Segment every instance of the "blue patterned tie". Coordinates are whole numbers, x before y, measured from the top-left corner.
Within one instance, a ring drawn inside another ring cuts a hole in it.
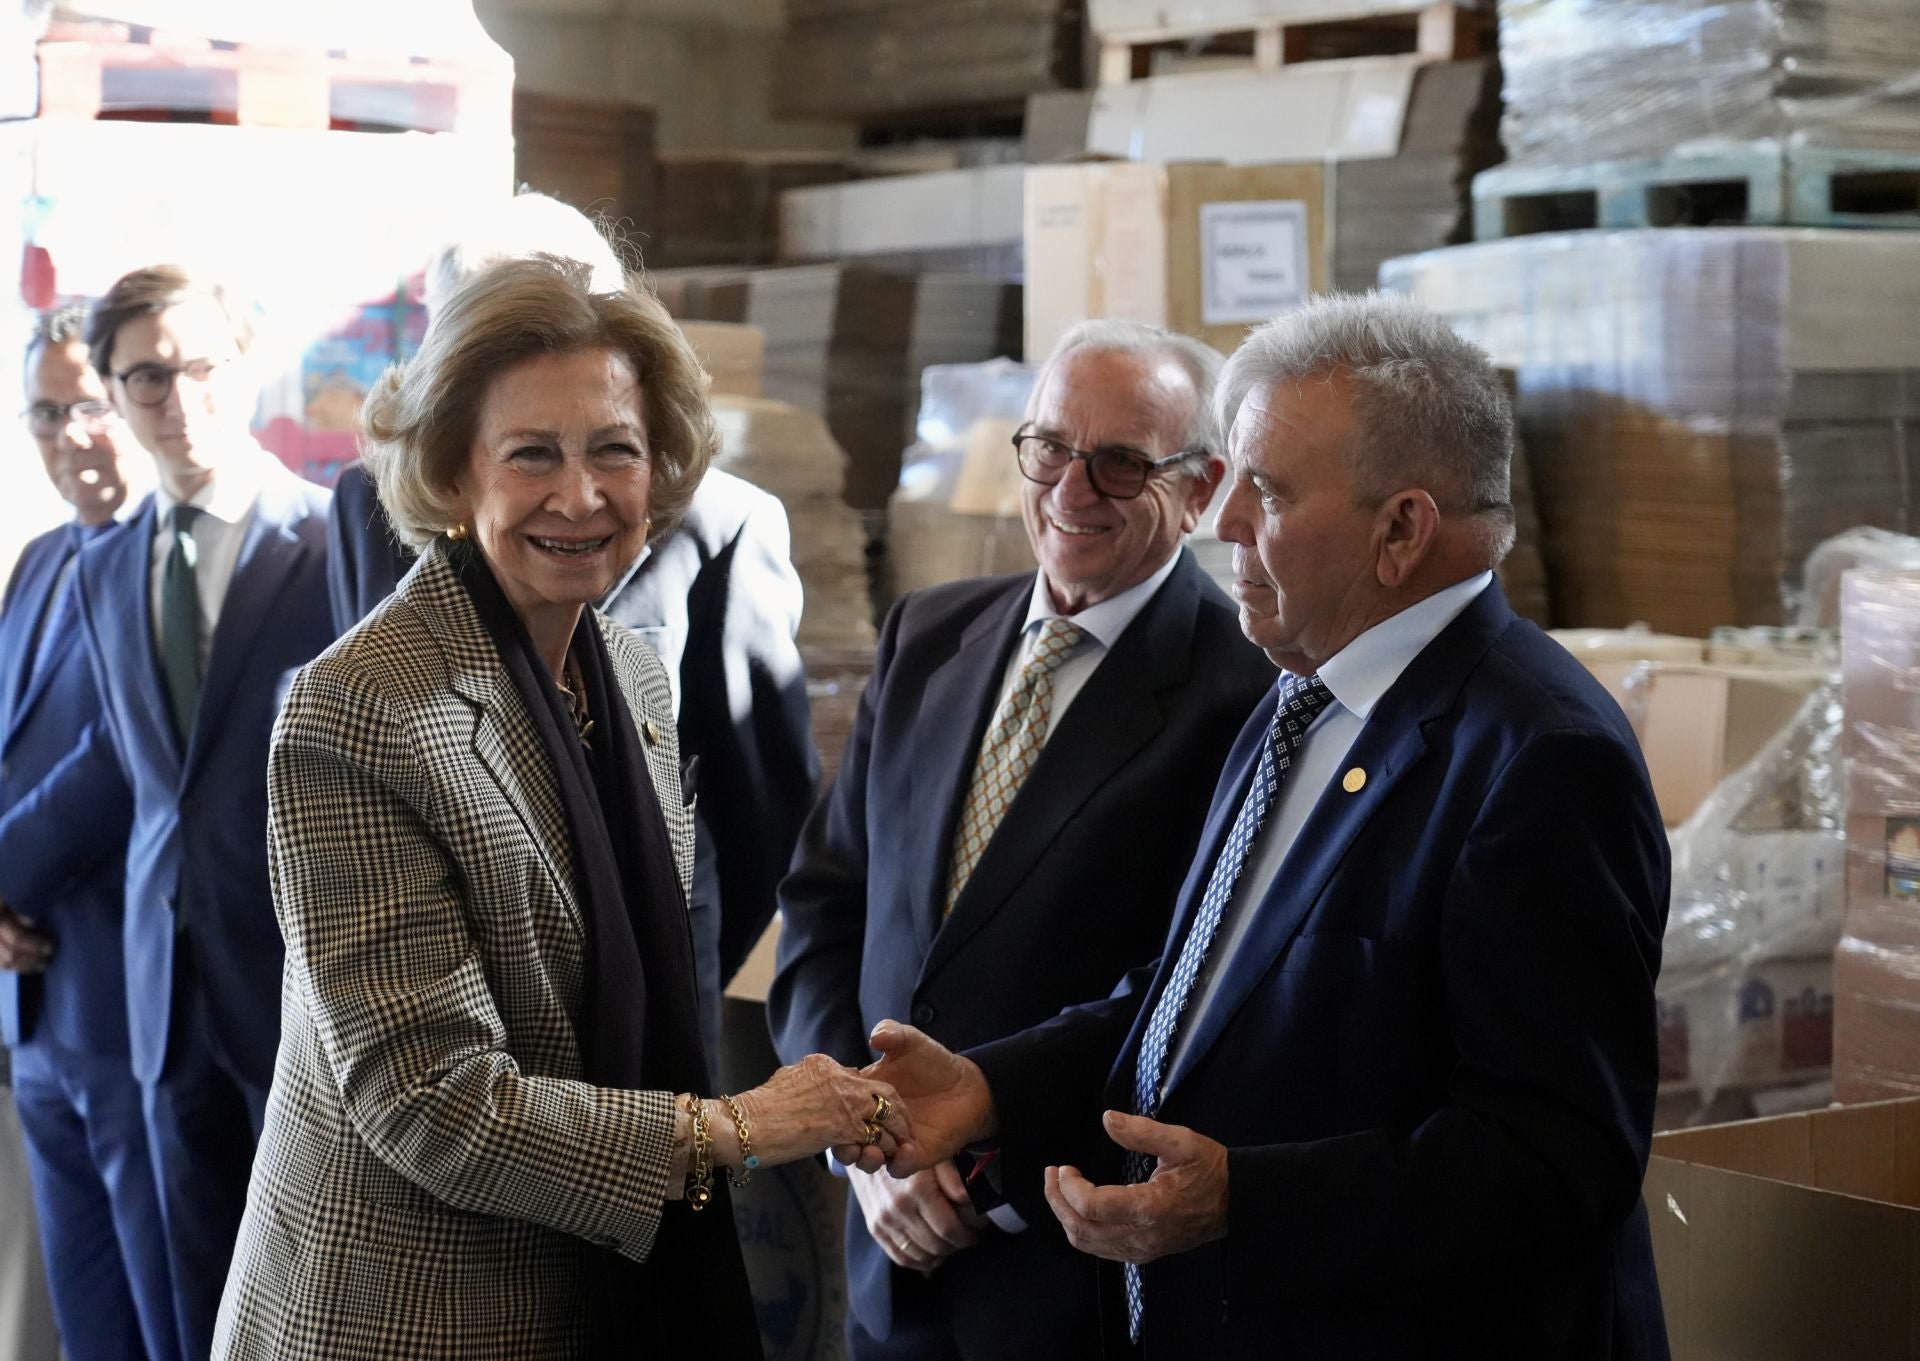
[[[1265,819],[1312,723],[1333,697],[1319,677],[1301,678],[1288,674],[1282,679],[1275,717],[1263,745],[1259,765],[1212,872],[1194,920],[1146,1028],[1136,1066],[1133,1103],[1137,1114],[1154,1119],[1160,1106],[1160,1087],[1172,1042],[1222,920]],[[1130,1263],[1123,1266],[1131,1338],[1139,1341],[1143,1308],[1140,1267]],[[1126,1180],[1131,1184],[1146,1181],[1153,1171],[1151,1158],[1131,1151],[1126,1156]]]

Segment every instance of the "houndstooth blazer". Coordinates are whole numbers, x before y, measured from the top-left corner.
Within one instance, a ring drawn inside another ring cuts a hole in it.
[[[269,837],[275,905],[287,946],[278,1066],[214,1344],[216,1358],[554,1358],[583,1354],[582,1259],[589,1243],[644,1261],[659,1224],[672,1141],[671,1094],[601,1089],[583,1083],[573,1020],[582,1002],[583,937],[566,824],[553,774],[522,700],[455,572],[439,550],[428,552],[386,603],[297,676],[274,733],[269,766]],[[596,614],[659,791],[683,888],[692,873],[691,817],[682,804],[669,682],[657,659],[625,630]]]

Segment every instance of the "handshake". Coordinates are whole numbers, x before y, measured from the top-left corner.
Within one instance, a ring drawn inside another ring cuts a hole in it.
[[[975,1240],[986,1224],[972,1209],[953,1159],[965,1146],[991,1140],[999,1133],[999,1116],[990,1087],[979,1066],[908,1025],[882,1020],[869,1039],[881,1058],[861,1070],[847,1069],[819,1055],[778,1073],[762,1091],[771,1094],[787,1074],[806,1072],[833,1092],[837,1121],[827,1141],[838,1161],[853,1170],[852,1185],[874,1239],[897,1265],[925,1273]],[[1105,1132],[1123,1150],[1138,1155],[1151,1174],[1138,1183],[1098,1186],[1069,1165],[1044,1168],[1044,1198],[1076,1248],[1107,1260],[1144,1263],[1224,1237],[1227,1220],[1227,1149],[1193,1130],[1111,1110],[1105,1116]]]

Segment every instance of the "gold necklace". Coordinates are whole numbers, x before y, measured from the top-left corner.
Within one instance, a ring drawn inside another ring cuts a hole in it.
[[[584,684],[569,657],[565,675],[575,683],[572,687],[563,680],[556,680],[557,687],[565,698],[579,739],[583,745],[589,746],[595,723],[588,710],[584,692]]]

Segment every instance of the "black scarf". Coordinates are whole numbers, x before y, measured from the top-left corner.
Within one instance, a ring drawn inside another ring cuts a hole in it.
[[[699,1026],[695,966],[687,910],[666,826],[638,731],[591,610],[583,610],[571,644],[593,723],[591,755],[578,736],[572,713],[483,557],[471,549],[454,555],[454,565],[531,717],[552,769],[572,839],[576,894],[585,930],[584,1004],[576,1028],[584,1081],[599,1087],[711,1094]],[[762,1350],[728,1196],[717,1175],[713,1203],[697,1215],[682,1201],[668,1201],[649,1260],[641,1265],[597,1246],[589,1251],[585,1289],[594,1358],[653,1352],[656,1345],[696,1347],[705,1355],[758,1359]]]

